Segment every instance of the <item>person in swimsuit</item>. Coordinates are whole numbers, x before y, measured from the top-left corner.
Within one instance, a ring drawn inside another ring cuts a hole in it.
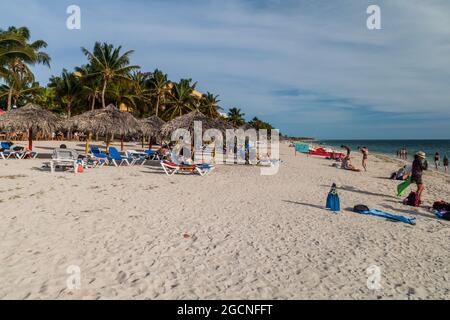
[[[436,170],[439,170],[440,164],[440,155],[437,151],[434,157],[435,166]]]
[[[421,196],[425,188],[423,181],[423,171],[429,170],[428,169],[428,163],[426,159],[426,155],[424,152],[420,151],[415,155],[414,160],[412,166],[411,183],[415,183],[417,186],[417,195],[418,199],[421,199]]]
[[[449,159],[447,154],[445,154],[443,161],[444,170],[447,174],[448,173]]]
[[[363,156],[362,163],[362,165],[365,171],[367,172],[368,157],[369,151],[367,147],[361,147],[363,148],[359,148]]]

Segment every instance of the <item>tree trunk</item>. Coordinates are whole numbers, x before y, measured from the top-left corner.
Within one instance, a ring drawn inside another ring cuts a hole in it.
[[[29,151],[32,151],[33,145],[32,140],[33,142],[33,132],[31,127],[30,126],[28,134],[28,139],[29,145],[28,147]]]
[[[95,108],[95,95],[92,99],[91,108],[92,112]]]
[[[8,94],[7,107],[7,111],[10,111],[11,110],[12,100],[12,90],[14,89],[10,88]]]
[[[160,101],[160,97],[158,94],[156,104],[156,113],[155,111],[157,118],[158,116],[159,107]]]
[[[102,91],[102,107],[105,108],[106,108],[105,98],[105,94],[107,86],[107,80],[105,80],[104,83]]]

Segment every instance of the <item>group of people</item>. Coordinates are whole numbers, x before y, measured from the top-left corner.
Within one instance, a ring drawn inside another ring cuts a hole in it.
[[[351,163],[351,151],[352,151],[350,147],[342,144],[341,148],[345,149],[347,152],[346,156],[342,161],[342,167],[345,169],[353,171],[362,171],[360,170],[355,168]],[[368,168],[368,163],[369,149],[366,147],[358,147],[358,149],[362,154],[362,165],[365,171],[367,172]]]
[[[441,160],[440,155],[437,151],[434,157],[435,166],[436,170],[439,170],[441,166]],[[448,155],[446,153],[443,159],[443,164],[444,170],[447,174],[448,173],[449,159]]]
[[[397,150],[397,158],[405,160],[409,159],[408,158],[408,150],[406,148],[402,148]]]

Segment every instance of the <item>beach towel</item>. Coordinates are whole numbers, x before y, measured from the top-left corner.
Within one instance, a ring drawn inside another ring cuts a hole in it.
[[[337,192],[337,188],[336,184],[333,184],[331,190],[328,195],[327,198],[326,204],[326,208],[336,213],[340,211],[340,200]]]
[[[384,218],[395,221],[398,221],[412,225],[413,225],[417,224],[415,222],[416,218],[412,218],[404,216],[387,213],[379,210],[374,209],[370,209],[372,210],[360,212],[360,214],[366,215],[370,215]]]
[[[295,144],[295,151],[301,153],[308,153],[310,150],[310,148],[308,144]]]
[[[401,197],[405,195],[409,186],[411,185],[411,178],[410,178],[398,185],[397,190],[397,197]]]

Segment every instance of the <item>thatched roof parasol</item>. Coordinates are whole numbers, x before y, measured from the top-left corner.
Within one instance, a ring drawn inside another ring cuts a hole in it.
[[[23,107],[6,112],[0,118],[0,129],[8,131],[28,131],[29,149],[31,151],[33,146],[32,142],[33,136],[33,131],[40,131],[47,135],[51,135],[53,132],[62,127],[62,122],[60,118],[51,112],[37,105],[29,103]]]
[[[194,129],[194,123],[197,121],[201,122],[203,131],[210,129],[217,129],[224,132],[228,129],[234,129],[231,125],[219,119],[211,118],[205,115],[198,111],[194,111],[190,113],[182,116],[181,116],[170,121],[163,125],[161,129],[162,136],[169,137],[176,129],[186,129],[192,133]]]
[[[49,135],[53,132],[61,127],[61,119],[51,112],[37,105],[29,103],[23,107],[9,111],[3,114],[0,119],[0,128],[9,131],[29,131],[30,129],[33,131],[42,131],[44,134]]]
[[[141,125],[141,130],[144,135],[151,136],[155,136],[159,135],[162,127],[165,123],[166,122],[156,116],[151,116],[151,117],[144,119],[139,120],[139,121]]]
[[[137,119],[127,112],[121,112],[112,104],[105,108],[86,112],[80,115],[72,117],[66,121],[65,126],[67,129],[80,130],[80,131],[97,133],[101,135],[105,135],[116,134],[125,135],[138,132],[140,131],[140,124]]]

